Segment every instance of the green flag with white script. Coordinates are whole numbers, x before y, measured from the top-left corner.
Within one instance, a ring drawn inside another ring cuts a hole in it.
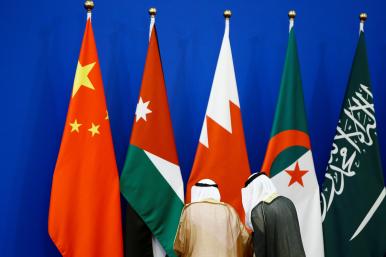
[[[376,121],[368,67],[364,32],[361,31],[357,48],[335,136],[322,190],[321,198],[325,252],[325,257],[383,257],[386,251],[386,204],[384,200],[386,193],[384,185],[382,168],[376,130]]]

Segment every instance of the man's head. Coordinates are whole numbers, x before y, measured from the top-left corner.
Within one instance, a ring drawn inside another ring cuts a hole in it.
[[[206,199],[210,199],[220,201],[221,197],[220,198],[220,193],[218,189],[218,185],[212,180],[208,179],[202,179],[193,186],[192,185],[191,194],[191,202],[195,202],[202,201]]]
[[[269,196],[277,192],[276,188],[268,176],[264,173],[260,172],[261,173],[255,173],[251,175],[245,183],[245,187],[241,189],[242,197],[242,201],[246,217],[245,221],[247,226],[253,230],[251,219],[251,213],[254,207],[258,205],[262,201]]]

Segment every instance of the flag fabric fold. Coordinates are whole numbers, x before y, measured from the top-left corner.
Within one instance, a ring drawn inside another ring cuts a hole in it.
[[[386,194],[376,129],[377,126],[366,51],[365,36],[362,27],[340,115],[321,194],[321,202],[323,218],[323,228],[326,257],[357,257],[384,256],[386,252],[386,204],[384,199]]]
[[[215,72],[205,117],[193,166],[187,186],[186,202],[190,202],[191,187],[197,182],[202,179],[208,178],[214,180],[217,184],[219,188],[221,196],[221,201],[231,204],[236,209],[242,220],[245,218],[241,200],[241,189],[250,174],[250,169],[245,142],[238,94],[235,74],[229,37],[229,19],[226,19],[226,27]]]
[[[170,257],[175,256],[173,245],[182,209],[184,205],[183,196],[183,183],[176,150],[164,79],[155,24],[151,33],[140,93],[136,109],[135,117],[129,146],[120,182],[122,194],[134,210],[142,219],[157,240],[152,246],[160,244],[165,252]]]
[[[65,125],[60,148],[53,177],[49,212],[48,227],[49,235],[62,255],[68,257],[123,257],[119,180],[105,99],[101,74],[91,22],[91,18],[88,18],[81,48]]]
[[[293,27],[290,31],[285,63],[281,83],[279,96],[271,134],[262,168],[262,171],[268,174],[272,179],[279,193],[293,201],[297,211],[303,244],[306,256],[317,257],[324,257],[322,228],[319,195],[319,188],[316,176],[312,155],[310,139],[308,131],[300,71],[295,34]]]

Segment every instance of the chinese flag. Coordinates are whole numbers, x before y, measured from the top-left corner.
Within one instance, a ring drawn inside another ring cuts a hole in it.
[[[49,212],[48,227],[49,234],[62,255],[68,257],[123,257],[121,218],[119,180],[113,146],[101,75],[90,17],[87,22],[75,76],[72,92],[60,149],[53,177]]]

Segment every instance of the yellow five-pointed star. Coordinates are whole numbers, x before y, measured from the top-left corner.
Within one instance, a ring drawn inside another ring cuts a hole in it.
[[[95,134],[100,134],[99,129],[100,125],[95,125],[93,122],[91,128],[88,129],[88,131],[92,134],[92,138]]]
[[[77,131],[75,132],[79,133],[79,127],[83,125],[79,123],[78,124],[77,119],[75,119],[75,120],[72,124],[70,121],[71,131],[72,132]]]
[[[84,66],[81,65],[79,61],[78,62],[78,63],[74,80],[72,95],[73,98],[77,92],[80,88],[82,86],[86,87],[90,89],[95,90],[95,89],[92,83],[88,77],[88,75],[93,68],[95,64],[95,62],[92,63]]]

